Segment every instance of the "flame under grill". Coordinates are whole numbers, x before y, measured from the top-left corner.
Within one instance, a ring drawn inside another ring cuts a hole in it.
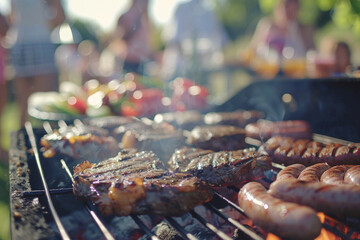
[[[215,192],[213,201],[198,207],[182,217],[141,216],[114,217],[102,217],[93,205],[76,200],[72,193],[72,182],[71,175],[66,166],[56,156],[52,159],[44,159],[37,155],[37,149],[31,142],[32,133],[36,144],[45,133],[44,129],[35,129],[20,130],[12,135],[12,147],[10,153],[10,180],[11,202],[11,230],[13,239],[22,239],[30,237],[34,239],[122,239],[126,238],[133,239],[162,239],[161,233],[152,231],[153,227],[159,223],[165,224],[170,229],[174,230],[177,235],[185,239],[279,239],[274,235],[266,232],[255,225],[246,216],[241,208],[225,197],[221,193]],[[321,234],[317,239],[360,239],[360,222],[356,219],[340,219],[319,213],[323,226]],[[325,142],[329,141],[333,142],[338,140],[326,136],[314,135],[316,140]],[[50,201],[46,197],[44,185],[40,176],[43,171],[45,184],[49,189]],[[272,181],[266,178],[261,180],[264,186],[268,186]],[[274,164],[273,169],[274,173],[280,170],[281,166]],[[248,144],[254,146],[258,142],[249,140]],[[238,191],[238,189],[229,188],[229,191]],[[72,164],[71,159],[66,159],[68,163]],[[40,158],[37,166],[36,157]]]

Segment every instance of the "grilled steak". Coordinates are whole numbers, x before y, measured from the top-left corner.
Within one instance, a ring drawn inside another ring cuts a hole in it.
[[[170,169],[174,171],[187,172],[194,175],[215,187],[226,186],[232,185],[233,186],[238,186],[245,181],[252,180],[259,177],[263,177],[264,171],[270,169],[271,161],[268,156],[260,156],[254,148],[235,151],[224,151],[215,153],[200,149],[195,149],[183,148],[175,152],[169,162]],[[262,174],[260,174],[259,169],[261,169]]]
[[[173,112],[158,114],[154,117],[154,121],[157,123],[167,122],[178,128],[184,129],[187,130],[191,130],[196,126],[202,125],[204,124],[203,120],[203,116],[202,114],[198,112],[193,110],[188,110],[190,111],[180,112]]]
[[[259,120],[258,122],[249,124],[245,126],[246,136],[258,139],[266,140],[274,136],[282,136],[291,137],[299,139],[312,139],[312,131],[310,126],[307,122],[298,120],[292,121],[285,121],[275,122]]]
[[[79,199],[92,201],[98,205],[100,212],[104,215],[116,214],[121,216],[132,214],[157,214],[167,216],[179,216],[187,212],[197,205],[211,200],[213,194],[208,186],[197,178],[187,173],[172,173],[164,169],[160,160],[151,152],[122,151],[115,157],[96,164],[91,164],[88,162],[84,162],[74,168],[74,174],[75,182],[73,186],[74,193]]]
[[[90,160],[94,162],[115,156],[119,150],[118,144],[114,138],[110,136],[107,136],[107,131],[103,132],[99,128],[91,127],[82,127],[82,128],[70,126],[66,128],[60,128],[59,130],[55,130],[53,133],[44,135],[41,140],[40,143],[45,149],[43,156],[47,158],[51,158],[56,154],[63,154],[69,156],[74,159],[83,160]]]
[[[346,164],[360,164],[360,147],[357,145],[344,145],[332,143],[333,144],[325,144],[315,141],[304,139],[297,139],[286,137],[277,136],[271,138],[263,145],[263,149],[272,157],[274,162],[290,165],[296,163],[300,163],[306,166],[312,165],[318,163],[325,162],[332,166]]]
[[[174,172],[184,172],[190,162],[194,159],[205,155],[214,152],[211,150],[207,150],[196,148],[182,147],[184,148],[178,149],[177,149],[171,157],[168,163],[169,169]]]
[[[185,138],[181,130],[177,130],[171,125],[167,123],[163,123],[161,124],[154,124],[148,128],[138,128],[127,131],[124,135],[122,139],[122,147],[126,149],[131,148],[135,148],[141,151],[153,151],[165,164],[176,149],[185,145]]]
[[[187,137],[186,142],[190,145],[194,147],[205,149],[210,149],[215,151],[230,150],[237,150],[245,146],[245,131],[242,129],[234,126],[226,125],[215,125],[213,126],[199,126],[194,128]]]
[[[248,124],[254,122],[263,117],[263,113],[256,111],[252,111],[236,110],[238,111],[230,112],[215,112],[207,113],[204,117],[204,122],[209,125],[231,125],[243,128]]]

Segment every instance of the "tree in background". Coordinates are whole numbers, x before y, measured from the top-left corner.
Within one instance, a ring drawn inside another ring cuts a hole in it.
[[[360,37],[360,0],[301,0],[300,20],[302,23],[314,25],[318,29],[323,27],[328,23],[333,22],[338,27],[342,29],[352,29],[353,33]],[[259,19],[263,16],[271,13],[277,1],[278,0],[260,0],[256,1],[250,0],[245,0],[241,1],[235,0],[220,0],[212,2],[230,38],[234,40],[243,35],[252,34]]]
[[[332,19],[337,26],[341,28],[347,29],[351,29],[360,38],[360,1],[358,0],[319,0],[317,1],[319,9],[326,11],[331,11]]]

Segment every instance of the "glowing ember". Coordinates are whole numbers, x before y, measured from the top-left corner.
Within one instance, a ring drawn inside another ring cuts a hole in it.
[[[266,238],[266,240],[281,240],[281,238],[280,238],[275,235],[271,233],[269,233]]]

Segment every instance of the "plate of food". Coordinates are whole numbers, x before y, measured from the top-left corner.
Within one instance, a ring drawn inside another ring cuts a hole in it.
[[[161,85],[157,84],[149,84],[150,80],[145,80],[134,74],[127,75],[122,79],[118,79],[105,83],[100,83],[97,79],[88,80],[82,87],[72,82],[64,82],[60,84],[59,92],[36,92],[29,97],[28,104],[28,111],[29,115],[36,119],[44,121],[71,120],[88,117],[121,116],[133,116],[138,117],[149,116],[153,116],[158,113],[174,111],[197,110],[203,110],[207,108],[208,104],[207,100],[208,92],[205,87],[197,84],[189,79],[181,78],[177,78],[173,82]],[[143,84],[144,81],[148,84]]]

